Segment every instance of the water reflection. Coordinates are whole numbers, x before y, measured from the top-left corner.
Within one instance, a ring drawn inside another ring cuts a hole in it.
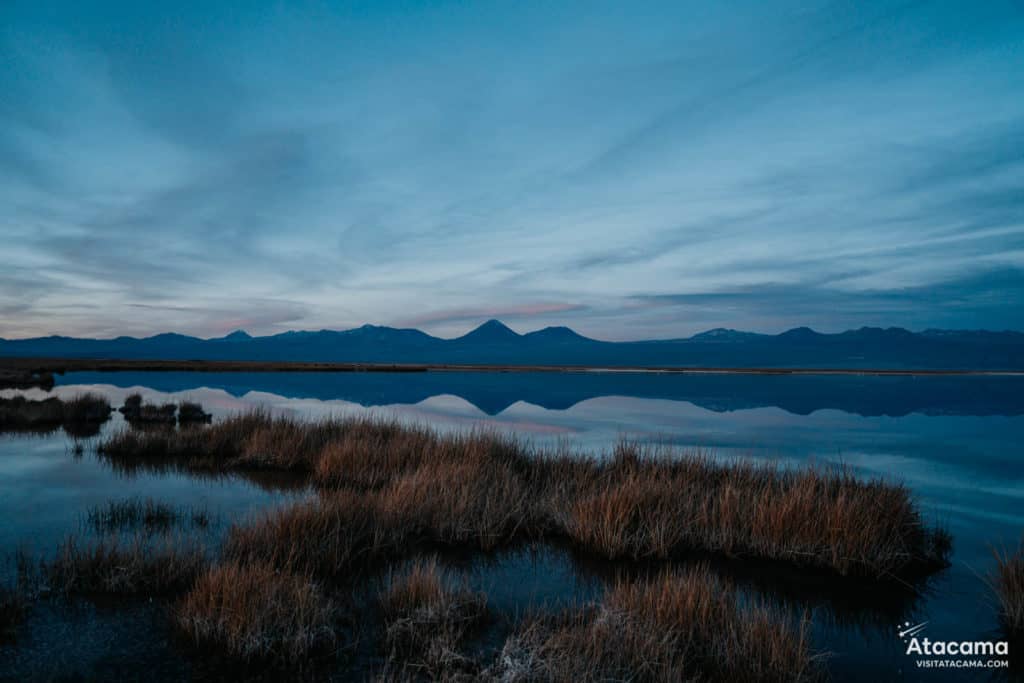
[[[456,396],[487,415],[495,416],[522,402],[550,410],[565,410],[590,399],[611,396],[683,401],[716,413],[772,406],[797,415],[806,415],[818,410],[831,409],[864,416],[902,416],[914,413],[933,415],[1024,415],[1024,377],[990,375],[958,376],[785,375],[698,374],[599,372],[509,372],[505,373],[434,371],[417,373],[244,372],[232,373],[185,372],[77,372],[58,378],[59,384],[108,384],[119,387],[143,386],[165,393],[179,393],[199,387],[218,389],[238,398],[255,391],[296,399],[341,400],[367,407],[420,403],[438,396]]]
[[[449,373],[390,374],[372,373],[71,373],[49,394],[39,389],[25,392],[38,398],[98,391],[117,405],[136,390],[151,402],[194,400],[218,417],[260,406],[282,413],[309,417],[374,414],[430,424],[442,430],[483,427],[509,430],[540,444],[566,441],[580,449],[605,451],[621,436],[706,450],[722,458],[746,457],[787,462],[843,462],[862,475],[900,479],[912,489],[929,519],[947,526],[954,536],[953,566],[916,590],[856,590],[807,575],[742,562],[717,562],[716,568],[756,595],[771,597],[789,609],[813,613],[820,644],[837,654],[833,668],[838,678],[875,676],[884,681],[911,665],[889,627],[902,620],[927,621],[934,639],[992,638],[998,624],[983,576],[992,569],[991,546],[1014,547],[1024,527],[1024,477],[1019,442],[1024,430],[1024,379],[1016,377],[703,376],[564,373]],[[246,478],[235,475],[194,476],[157,462],[113,468],[87,449],[79,459],[70,454],[71,437],[58,433],[47,436],[0,436],[0,515],[18,523],[0,528],[0,547],[9,548],[26,539],[58,540],[88,505],[118,498],[149,495],[183,505],[199,504],[232,518],[304,493],[278,476]],[[503,558],[489,566],[468,559],[499,603],[515,607],[520,598],[506,589],[512,576],[532,577],[529,590],[543,596],[586,595],[620,571],[564,550],[547,549],[538,556]],[[956,672],[929,671],[929,680],[957,680]],[[125,428],[119,414],[104,429]]]
[[[1024,415],[1018,412],[1024,397],[1024,379],[1016,377],[689,376],[574,373],[424,373],[395,375],[380,373],[70,373],[53,392],[66,398],[85,391],[99,391],[118,406],[130,392],[139,391],[151,402],[196,400],[219,416],[261,406],[283,413],[313,417],[372,413],[435,426],[441,429],[492,428],[508,430],[540,443],[564,440],[579,448],[602,451],[623,437],[712,451],[720,457],[752,457],[798,462],[813,460],[845,463],[864,474],[901,479],[909,484],[937,516],[955,516],[972,528],[993,523],[1020,526],[1024,484],[1024,470],[1019,463],[1018,437],[1024,432]],[[892,417],[865,404],[871,396],[888,405],[928,405],[932,408]],[[860,412],[823,407],[840,401],[854,387]],[[384,403],[394,396],[420,397],[429,382],[440,392],[410,403]],[[609,393],[568,403],[557,397],[579,396],[599,388]],[[504,409],[497,412],[482,410],[458,392]],[[762,406],[774,387],[782,390],[776,403]],[[687,399],[649,398],[654,391]],[[723,397],[710,408],[703,405],[711,395]],[[722,410],[722,403],[757,406]],[[786,409],[798,404],[808,408],[806,414]],[[569,405],[555,410],[543,404]],[[543,396],[544,386],[557,398]],[[515,398],[529,395],[539,403]],[[809,392],[797,398],[797,387]]]
[[[294,478],[264,473],[246,473],[235,475],[203,476],[150,468],[127,469],[110,467],[95,452],[96,438],[82,439],[58,431],[48,435],[0,434],[0,520],[0,558],[21,546],[35,553],[50,554],[67,535],[80,532],[89,508],[128,498],[152,499],[182,507],[208,510],[212,518],[225,522],[214,531],[223,531],[227,523],[263,508],[303,494],[304,488],[297,490]],[[124,424],[115,418],[104,430],[123,428]]]

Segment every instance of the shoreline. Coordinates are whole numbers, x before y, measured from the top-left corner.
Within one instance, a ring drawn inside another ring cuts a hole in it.
[[[987,369],[843,368],[671,366],[593,366],[431,363],[372,363],[348,362],[189,360],[9,357],[0,359],[0,371],[6,370],[42,374],[88,371],[105,372],[137,371],[158,372],[458,372],[500,372],[611,373],[769,375],[861,375],[884,376],[1024,376],[1023,370]]]

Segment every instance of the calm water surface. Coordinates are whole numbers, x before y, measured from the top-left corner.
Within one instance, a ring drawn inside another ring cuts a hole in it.
[[[846,463],[860,474],[902,481],[912,489],[929,519],[945,525],[954,535],[953,566],[932,579],[918,596],[873,592],[834,595],[801,575],[772,578],[768,573],[725,567],[758,594],[812,610],[816,646],[833,654],[830,665],[836,679],[921,680],[987,680],[1000,674],[916,669],[895,634],[897,621],[928,622],[928,635],[935,640],[999,639],[995,608],[984,578],[994,567],[991,548],[1015,548],[1024,530],[1024,377],[741,376],[598,373],[69,373],[51,393],[65,398],[86,391],[101,392],[116,406],[136,390],[152,401],[194,399],[220,417],[256,406],[302,416],[375,414],[457,430],[478,427],[508,430],[539,444],[568,443],[577,448],[606,451],[621,437],[705,450],[719,457],[798,462]],[[254,511],[308,494],[279,478],[201,478],[175,473],[117,473],[97,459],[88,441],[83,456],[73,455],[73,439],[59,430],[44,436],[0,434],[0,548],[8,552],[21,545],[48,553],[65,535],[79,531],[87,508],[114,499],[139,496],[206,508],[218,521],[217,529]],[[456,562],[505,610],[590,596],[599,572],[562,549],[510,552],[482,562]],[[28,642],[0,649],[0,669],[39,674],[32,663],[70,622],[50,611],[36,617]],[[58,669],[56,674],[104,677],[121,661],[134,661],[114,637],[93,636],[105,646],[91,646],[89,656]],[[82,633],[111,633],[95,625],[114,619],[94,605]],[[181,673],[177,666],[153,666],[171,678]],[[103,430],[122,428],[119,414]],[[42,399],[48,393],[33,389],[25,394]],[[132,621],[147,620],[132,611]]]

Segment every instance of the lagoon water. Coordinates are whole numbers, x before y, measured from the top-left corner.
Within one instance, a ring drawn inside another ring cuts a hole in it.
[[[674,374],[642,373],[204,373],[67,373],[50,393],[65,397],[88,391],[103,393],[117,406],[128,393],[139,391],[150,401],[196,399],[217,417],[259,406],[281,413],[309,416],[373,414],[432,425],[445,430],[481,428],[508,430],[539,444],[564,443],[578,449],[606,452],[622,437],[698,450],[723,458],[748,458],[786,463],[844,463],[860,475],[902,481],[913,491],[927,517],[947,527],[954,536],[953,564],[911,595],[837,595],[797,577],[767,578],[755,571],[743,580],[764,596],[811,610],[816,647],[830,653],[830,667],[836,679],[921,680],[979,680],[1000,674],[917,668],[896,635],[897,623],[928,621],[927,635],[936,640],[1000,639],[993,598],[985,580],[994,567],[992,548],[1016,548],[1024,527],[1024,378],[1011,376],[917,377]],[[69,533],[79,532],[88,506],[136,495],[206,508],[217,521],[209,533],[215,536],[233,520],[308,493],[284,478],[199,478],[179,473],[113,471],[96,457],[88,438],[82,455],[73,454],[74,439],[59,430],[45,435],[0,434],[0,552],[9,553],[21,545],[45,554]],[[17,644],[0,646],[1,674],[103,676],[120,671],[113,662],[139,662],[172,678],[183,672],[151,647],[123,653],[124,643],[95,624],[115,619],[94,605],[91,618],[59,616],[43,609]],[[509,609],[593,595],[596,571],[561,549],[512,552],[466,568]],[[79,659],[38,669],[48,647],[68,628],[68,619],[85,619],[87,632],[107,633]],[[119,414],[102,429],[123,429]],[[41,399],[49,392],[30,390],[22,393]]]

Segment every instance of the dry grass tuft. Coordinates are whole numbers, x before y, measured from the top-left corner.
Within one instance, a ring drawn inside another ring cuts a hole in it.
[[[389,424],[385,427],[376,427],[368,422],[361,422],[343,439],[331,441],[325,444],[316,462],[314,473],[316,482],[323,487],[349,487],[362,490],[375,490],[393,482],[397,478],[417,469],[430,459],[438,445],[438,437],[429,430],[414,427],[402,428]]]
[[[134,461],[174,461],[188,468],[202,471],[230,469],[237,466],[244,444],[256,429],[266,424],[272,418],[264,411],[257,410],[246,414],[230,417],[211,426],[180,430],[146,430],[124,429],[107,436],[98,446],[99,453],[117,467],[132,469]]]
[[[151,539],[139,536],[126,538],[108,536],[83,544],[74,537],[70,537],[58,547],[56,558],[45,567],[46,578],[55,590],[65,593],[163,594],[188,589],[207,563],[203,548],[195,541],[167,536]]]
[[[1000,618],[1007,630],[1015,637],[1024,637],[1024,539],[1015,553],[995,552],[997,567],[992,583],[1000,604]]]
[[[943,567],[950,548],[948,535],[927,525],[906,487],[880,480],[860,480],[844,469],[807,468],[793,469],[744,463],[723,464],[708,457],[683,455],[621,444],[611,458],[567,457],[530,448],[512,438],[484,432],[452,435],[370,419],[329,419],[307,422],[257,412],[233,417],[206,428],[160,433],[120,432],[100,445],[105,457],[123,463],[148,457],[171,459],[193,469],[224,471],[233,469],[288,470],[306,473],[325,490],[362,494],[364,500],[344,499],[378,519],[365,523],[389,539],[401,528],[401,537],[490,549],[519,537],[560,537],[606,558],[668,558],[691,550],[780,561],[799,566],[823,568],[840,574],[886,578],[930,571]],[[321,526],[338,515],[336,506],[319,513],[310,510],[294,513]],[[298,529],[290,536],[275,535],[293,547],[305,542]]]
[[[406,534],[380,514],[374,498],[342,491],[334,493],[320,501],[306,501],[270,511],[248,524],[233,526],[229,531],[223,549],[224,556],[240,564],[265,563],[280,569],[304,575],[309,574],[329,579],[342,578],[392,554],[405,542]]]
[[[198,647],[216,649],[241,660],[270,660],[282,663],[299,662],[317,650],[329,646],[334,640],[334,606],[315,583],[304,577],[279,570],[266,564],[252,564],[244,566],[226,564],[208,570],[199,577],[193,587],[178,605],[175,615],[177,626]]]
[[[471,591],[438,566],[436,559],[415,561],[404,571],[391,577],[388,585],[381,597],[386,629],[384,643],[388,653],[388,663],[392,673],[416,671],[426,673],[434,678],[451,675],[457,672],[469,673],[478,670],[475,662],[461,652],[461,647],[468,636],[483,623],[487,615],[486,596]]]
[[[397,480],[380,494],[381,504],[391,518],[401,520],[415,533],[436,542],[453,545],[470,545],[486,550],[494,548],[532,530],[534,521],[531,492],[511,462],[471,451],[464,459],[444,458],[415,470]]]
[[[666,572],[649,581],[616,584],[600,605],[577,609],[555,617],[537,617],[527,621],[507,642],[488,676],[505,681],[541,681],[558,682],[621,680],[663,682],[687,680],[754,681],[810,681],[822,678],[823,669],[809,648],[806,620],[794,626],[783,613],[758,605],[743,605],[735,589],[705,568],[683,572]]]
[[[623,444],[607,464],[600,465],[598,479],[568,504],[567,534],[580,545],[609,558],[667,558],[685,549],[695,549],[732,556],[750,556],[831,569],[839,573],[887,577],[920,565],[941,566],[948,551],[948,538],[939,530],[928,529],[906,487],[878,480],[860,481],[847,470],[814,468],[786,469],[743,462],[723,465],[707,457],[680,457]]]

